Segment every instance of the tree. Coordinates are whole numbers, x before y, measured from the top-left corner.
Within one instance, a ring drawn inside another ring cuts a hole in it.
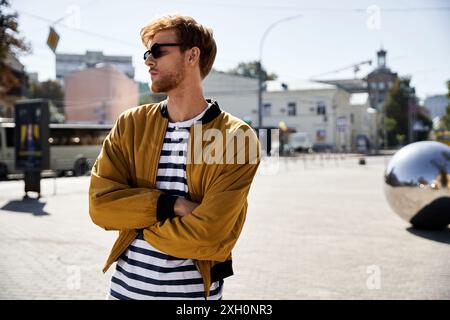
[[[239,63],[236,67],[227,71],[226,73],[243,76],[258,79],[258,68],[259,62],[257,61],[251,61],[249,62],[243,62]],[[266,70],[262,67],[262,81],[273,80],[277,79],[277,75],[273,73],[268,74]]]
[[[58,81],[52,80],[48,80],[43,82],[29,82],[27,97],[31,99],[38,98],[46,99],[50,100],[50,122],[64,122],[65,117],[64,116],[63,105],[64,107],[63,99],[64,101],[64,93],[62,88]]]
[[[50,122],[53,123],[64,123],[65,119],[65,117],[64,113],[59,110],[51,100],[49,104]]]
[[[10,7],[9,0],[0,0],[0,86],[3,90],[0,90],[0,95],[5,95],[13,88],[18,86],[20,82],[14,71],[8,63],[8,59],[15,58],[16,60],[19,54],[30,52],[30,45],[25,43],[24,39],[19,37],[17,17],[18,17],[17,13],[7,14],[5,12],[5,8]]]
[[[397,145],[399,136],[408,137],[409,123],[408,113],[410,112],[410,106],[414,113],[415,122],[422,125],[423,131],[418,131],[413,136],[413,141],[409,142],[424,140],[428,138],[428,134],[432,127],[432,122],[423,107],[418,105],[418,100],[415,94],[415,89],[410,86],[410,78],[398,78],[389,92],[387,100],[384,106],[386,118],[388,119],[388,123],[392,124],[395,120],[395,126],[391,125],[385,129],[387,130],[388,145],[393,146]]]
[[[448,105],[447,105],[445,114],[441,117],[439,124],[439,129],[444,130],[450,130],[450,104]],[[447,97],[450,98],[450,80],[448,80],[447,83],[447,87],[448,91],[447,93]]]
[[[48,80],[43,82],[36,82],[30,81],[28,88],[28,95],[27,93],[28,98],[39,98],[48,99],[53,102],[56,107],[61,110],[63,109],[64,92],[61,86],[58,81],[54,80]]]
[[[419,141],[428,140],[430,131],[432,130],[433,124],[432,120],[431,120],[425,107],[421,106],[417,106],[416,117],[416,122],[418,122],[421,124],[422,130],[416,131],[413,135],[413,140],[415,141]]]

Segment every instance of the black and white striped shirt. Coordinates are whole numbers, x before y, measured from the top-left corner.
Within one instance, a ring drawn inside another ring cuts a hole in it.
[[[112,277],[108,298],[113,299],[204,299],[204,289],[203,280],[192,259],[182,259],[170,256],[154,248],[151,244],[144,240],[142,232],[140,232],[136,238],[119,259],[116,265],[116,269]],[[187,152],[190,127],[202,118],[207,108],[202,113],[190,120],[168,124],[160,157],[157,174],[156,185],[157,189],[164,191],[164,193],[181,197],[187,197],[188,189],[186,172]],[[208,300],[222,299],[223,280],[212,283]]]

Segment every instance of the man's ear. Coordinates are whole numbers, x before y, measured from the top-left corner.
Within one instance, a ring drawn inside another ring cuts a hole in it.
[[[190,49],[188,55],[188,62],[190,63],[194,63],[199,61],[200,57],[200,49],[198,47],[194,47]]]

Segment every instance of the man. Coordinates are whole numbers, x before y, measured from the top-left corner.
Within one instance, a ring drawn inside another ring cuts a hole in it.
[[[233,274],[231,252],[242,229],[247,209],[247,196],[259,163],[259,145],[255,133],[246,123],[221,110],[217,102],[204,99],[201,82],[211,70],[216,54],[216,45],[211,30],[199,24],[191,17],[174,15],[159,18],[151,22],[141,30],[142,41],[149,50],[144,54],[145,63],[149,68],[152,92],[165,92],[168,99],[160,103],[140,106],[126,111],[120,117],[104,142],[102,150],[93,167],[89,192],[90,215],[94,223],[107,230],[118,230],[119,234],[104,268],[104,272],[117,260],[116,269],[112,277],[108,298],[114,299],[222,299],[223,279]]]

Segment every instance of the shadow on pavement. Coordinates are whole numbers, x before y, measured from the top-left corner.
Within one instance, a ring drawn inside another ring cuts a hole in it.
[[[405,230],[417,236],[425,238],[431,240],[443,243],[450,244],[450,228],[446,227],[448,228],[441,230],[435,230],[431,231],[427,230],[422,230],[416,229],[412,227],[410,227]]]
[[[27,198],[22,200],[13,200],[8,203],[1,208],[1,210],[11,211],[19,213],[30,213],[36,216],[46,216],[50,214],[44,210],[45,202],[40,202],[39,199]]]

